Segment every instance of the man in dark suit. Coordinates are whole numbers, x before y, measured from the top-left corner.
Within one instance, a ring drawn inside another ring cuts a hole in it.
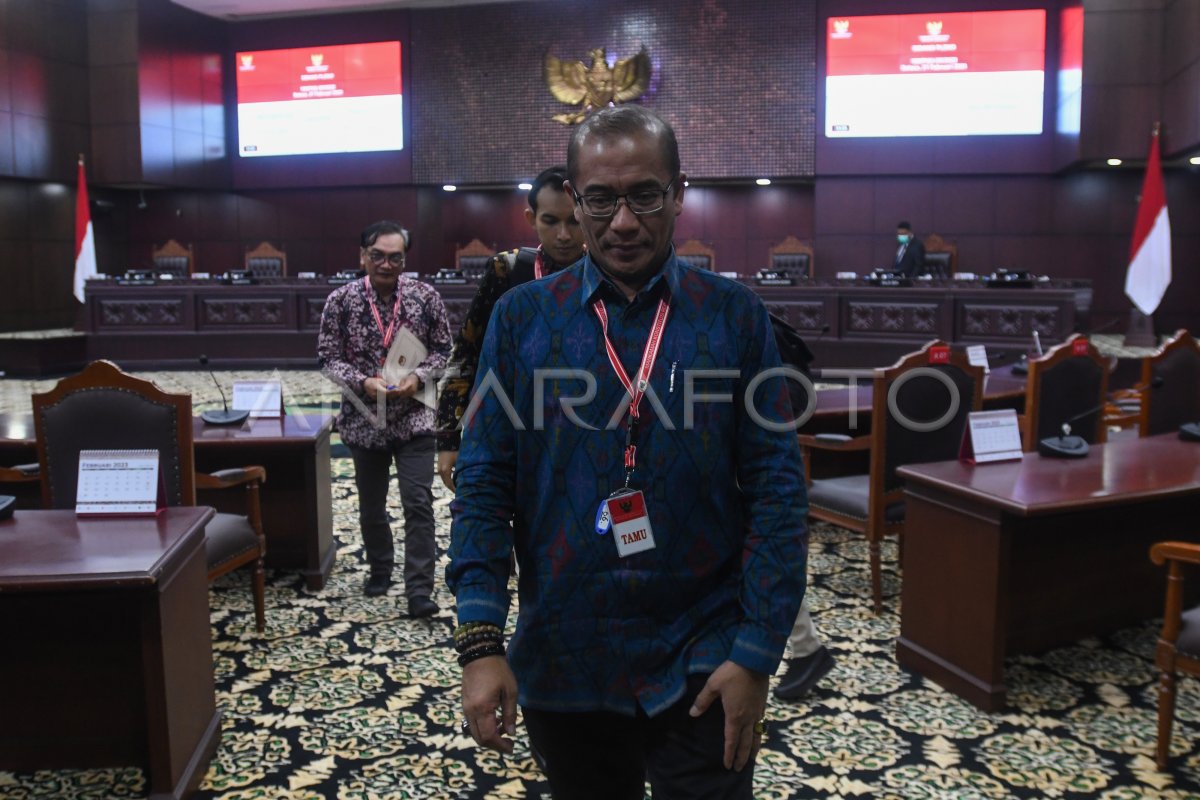
[[[915,277],[925,272],[925,248],[921,241],[914,236],[910,222],[902,221],[897,224],[897,239],[899,243],[894,262],[894,271],[907,277]]]

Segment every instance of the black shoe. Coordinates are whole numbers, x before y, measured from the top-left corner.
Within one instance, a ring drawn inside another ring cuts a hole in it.
[[[390,574],[377,573],[370,575],[364,586],[363,593],[365,596],[374,597],[385,595],[390,587],[392,582]]]
[[[439,609],[436,603],[429,596],[416,596],[409,599],[408,606],[409,616],[413,618],[425,618],[435,615]]]
[[[818,650],[807,656],[788,660],[785,674],[774,691],[775,697],[785,700],[797,700],[805,696],[835,665],[835,660],[825,647],[821,646]]]

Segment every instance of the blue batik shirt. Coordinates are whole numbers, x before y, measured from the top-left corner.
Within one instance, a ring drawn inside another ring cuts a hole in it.
[[[683,697],[687,675],[710,673],[727,660],[767,675],[776,670],[805,590],[807,500],[797,440],[792,428],[772,430],[756,422],[743,396],[756,375],[781,365],[764,305],[749,288],[676,259],[673,254],[631,302],[587,257],[561,273],[513,289],[498,302],[485,338],[474,393],[475,412],[468,408],[457,469],[448,583],[456,595],[460,622],[485,621],[504,627],[510,602],[507,590],[509,555],[515,546],[519,565],[517,623],[507,650],[523,706],[558,711],[660,712]],[[610,364],[592,299],[602,298],[609,316],[609,335],[629,375],[635,376],[660,298],[669,295],[671,312],[641,411],[632,488],[643,490],[656,548],[621,558],[610,534],[596,533],[598,504],[624,484],[625,413],[629,398]],[[778,427],[792,418],[784,378],[777,374],[759,382],[752,409]],[[588,380],[563,375],[573,369],[594,375],[595,395],[586,402]]]

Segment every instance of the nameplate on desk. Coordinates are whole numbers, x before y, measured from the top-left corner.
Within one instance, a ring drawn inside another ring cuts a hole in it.
[[[970,463],[983,463],[1014,460],[1023,458],[1017,416],[1014,409],[998,409],[1000,410],[970,412],[960,448],[959,458]]]
[[[152,515],[165,506],[165,488],[162,481],[158,450],[84,450],[80,452],[77,487],[76,514],[82,516],[130,515]]]
[[[756,277],[755,280],[756,284],[762,286],[793,286],[795,283],[794,279],[790,278],[762,278]]]
[[[434,285],[464,285],[470,282],[468,278],[462,277],[442,278],[434,276],[433,281]]]
[[[232,409],[238,411],[248,411],[252,418],[277,418],[282,416],[282,386],[280,381],[234,381],[232,385]]]
[[[984,345],[969,345],[966,349],[969,364],[973,366],[981,366],[987,374],[990,370],[986,348]]]
[[[155,286],[157,282],[155,279],[149,278],[130,279],[122,278],[117,278],[116,283],[121,286]]]

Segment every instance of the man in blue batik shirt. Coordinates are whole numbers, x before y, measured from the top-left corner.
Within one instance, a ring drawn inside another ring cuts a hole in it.
[[[767,312],[755,293],[735,282],[677,260],[671,237],[686,191],[673,130],[660,117],[638,105],[601,110],[578,126],[569,144],[567,184],[589,248],[586,258],[560,273],[513,289],[498,302],[484,341],[473,403],[465,418],[447,579],[459,602],[455,644],[463,670],[464,729],[482,745],[510,753],[518,701],[535,752],[557,798],[642,798],[647,778],[657,798],[751,798],[752,763],[761,742],[769,678],[777,668],[804,593],[807,543],[805,486],[786,390]],[[509,608],[508,561],[514,547],[519,564],[518,620],[507,651],[501,639]]]

